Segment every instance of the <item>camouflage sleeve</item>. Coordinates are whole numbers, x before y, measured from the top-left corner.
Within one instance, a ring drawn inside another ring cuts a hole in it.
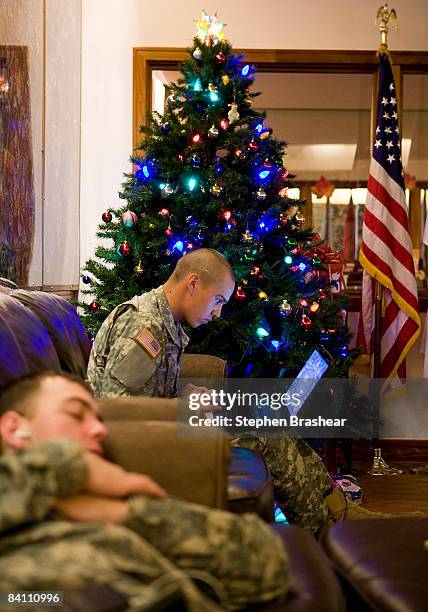
[[[165,346],[164,336],[160,323],[155,320],[144,317],[134,311],[130,311],[124,316],[119,318],[115,324],[113,338],[105,368],[101,388],[99,393],[100,397],[114,397],[122,395],[141,395],[150,394],[151,388],[151,380],[161,362]]]
[[[228,512],[208,508],[174,499],[158,500],[140,496],[134,496],[129,499],[129,512],[124,524],[138,533],[166,557],[182,570],[197,570],[208,573],[219,581],[227,596],[227,609],[237,609],[283,597],[287,594],[289,587],[288,559],[283,545],[280,539],[267,524],[254,514],[242,514],[238,516]]]
[[[87,467],[80,445],[69,440],[59,439],[33,446],[24,450],[7,452],[0,457],[0,533],[18,526],[43,520],[49,512],[56,499],[76,494],[80,492],[87,476]]]

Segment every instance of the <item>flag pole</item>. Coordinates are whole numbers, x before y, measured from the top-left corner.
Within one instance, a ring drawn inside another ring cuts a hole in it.
[[[367,473],[374,476],[384,475],[397,472],[389,467],[383,459],[382,456],[379,437],[380,408],[381,390],[380,378],[381,370],[381,325],[382,311],[383,287],[379,280],[375,279],[374,335],[373,358],[373,382],[372,386],[373,410],[373,422],[374,422],[372,443],[373,453],[373,458],[372,467]],[[388,41],[389,21],[397,30],[397,17],[394,9],[388,10],[388,4],[386,3],[378,9],[375,23],[378,25],[381,37],[381,43],[377,53],[388,53]]]

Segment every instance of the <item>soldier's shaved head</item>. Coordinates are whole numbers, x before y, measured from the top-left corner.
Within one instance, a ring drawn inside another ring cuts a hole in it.
[[[231,266],[227,260],[217,250],[206,248],[202,248],[187,254],[179,260],[174,271],[170,277],[172,282],[179,282],[192,273],[198,274],[203,284],[210,284],[223,275],[229,275],[232,280],[235,281],[235,277]]]

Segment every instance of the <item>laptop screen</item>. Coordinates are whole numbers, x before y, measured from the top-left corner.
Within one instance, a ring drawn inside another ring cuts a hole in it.
[[[298,405],[288,407],[290,415],[297,415],[313,390],[328,368],[329,367],[329,363],[325,357],[316,349],[315,349],[291,385],[288,390],[289,395],[297,394],[300,400]]]

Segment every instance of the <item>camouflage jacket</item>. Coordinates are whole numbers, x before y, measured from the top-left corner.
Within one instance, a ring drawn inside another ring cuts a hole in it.
[[[136,610],[149,599],[148,585],[158,577],[167,575],[179,584],[189,610],[193,612],[218,612],[224,609],[237,609],[284,596],[288,589],[287,559],[282,543],[266,524],[254,515],[237,515],[176,500],[162,500],[136,495],[129,498],[129,513],[123,524],[73,522],[54,515],[52,510],[55,499],[81,493],[87,474],[87,467],[79,445],[68,440],[55,440],[21,451],[10,451],[0,457],[0,592],[23,590],[57,590],[66,592],[93,584],[107,583],[132,600],[129,610]],[[193,570],[210,579],[224,599],[220,607],[200,593],[185,575]]]
[[[114,309],[103,323],[96,337],[89,361],[87,378],[96,397],[113,397],[122,395],[172,397],[176,397],[181,355],[189,341],[180,323],[175,323],[171,310],[162,288],[162,286],[120,305]]]

